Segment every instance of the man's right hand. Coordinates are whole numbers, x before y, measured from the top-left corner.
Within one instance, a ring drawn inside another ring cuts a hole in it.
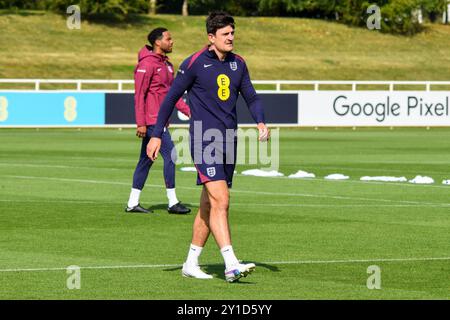
[[[270,131],[266,124],[262,123],[258,123],[257,127],[259,131],[259,140],[262,141],[266,141],[269,139],[270,135]]]
[[[138,136],[140,138],[144,138],[146,135],[147,131],[147,127],[145,126],[139,126],[137,127],[136,136]]]
[[[147,156],[153,161],[155,161],[157,159],[161,145],[161,138],[152,137],[147,145]]]

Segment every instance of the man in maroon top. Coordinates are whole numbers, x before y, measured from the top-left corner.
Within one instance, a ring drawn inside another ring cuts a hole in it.
[[[159,109],[174,79],[174,71],[173,66],[168,60],[167,53],[172,52],[173,42],[170,32],[165,28],[156,28],[149,33],[148,40],[150,44],[143,47],[139,52],[137,65],[134,72],[135,86],[135,115],[137,127],[136,135],[142,139],[141,154],[133,176],[133,184],[126,210],[124,211],[129,212],[150,213],[151,211],[142,207],[140,203],[140,195],[153,162],[146,154],[146,148],[157,120]],[[166,124],[162,138],[162,146],[160,152],[164,160],[164,176],[168,200],[168,209],[169,213],[187,214],[191,211],[178,201],[175,191],[175,159],[171,157],[174,146]],[[186,116],[190,117],[190,107],[180,98],[175,106]]]

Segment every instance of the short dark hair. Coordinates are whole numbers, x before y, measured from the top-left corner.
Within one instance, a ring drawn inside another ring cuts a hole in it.
[[[154,29],[148,34],[147,38],[149,42],[151,47],[153,47],[156,40],[161,40],[164,32],[168,31],[169,30],[163,27],[159,27]]]
[[[235,26],[235,22],[233,17],[227,13],[225,12],[220,11],[216,11],[210,13],[206,21],[206,29],[208,34],[215,34],[217,30],[223,28],[227,26],[231,26],[234,30]]]

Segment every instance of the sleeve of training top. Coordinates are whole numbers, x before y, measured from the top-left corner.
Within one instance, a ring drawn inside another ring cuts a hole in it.
[[[136,69],[134,76],[135,92],[135,118],[137,126],[146,126],[145,105],[145,96],[150,84],[150,82],[152,75],[152,68],[144,65],[139,64]]]
[[[161,138],[165,125],[169,119],[173,111],[174,107],[178,101],[182,96],[187,89],[191,87],[195,79],[194,65],[189,66],[190,59],[186,59],[182,64],[179,69],[177,75],[170,88],[163,102],[160,107],[158,114],[157,122],[154,128],[152,133],[152,137],[156,137]]]
[[[241,81],[240,88],[240,92],[242,95],[255,122],[258,123],[265,123],[264,111],[262,105],[261,101],[254,88],[251,82],[249,72],[246,64],[244,62],[244,68],[243,75]]]

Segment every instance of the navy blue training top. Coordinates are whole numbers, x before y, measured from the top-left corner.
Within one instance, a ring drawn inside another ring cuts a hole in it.
[[[187,58],[181,65],[174,81],[160,108],[156,124],[151,137],[161,137],[165,126],[171,114],[176,103],[187,89],[188,95],[188,100],[191,111],[190,126],[191,138],[194,131],[193,125],[194,121],[202,121],[202,134],[208,129],[215,128],[225,133],[225,129],[237,129],[237,122],[236,103],[240,92],[246,102],[252,116],[256,123],[265,123],[264,114],[261,102],[250,80],[249,72],[243,58],[231,52],[227,54],[224,61],[220,61],[214,50],[210,51],[208,46]]]

